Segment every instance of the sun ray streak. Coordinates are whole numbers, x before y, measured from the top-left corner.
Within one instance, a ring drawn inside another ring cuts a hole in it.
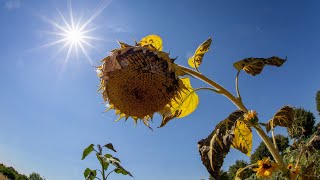
[[[91,58],[87,53],[82,44],[79,44],[80,47],[85,55],[89,61],[89,62],[92,66],[93,62]]]
[[[61,18],[66,26],[67,26],[68,30],[71,30],[72,29],[66,19],[58,8],[56,9]]]
[[[40,45],[40,48],[44,48],[49,47],[59,44],[60,44],[64,42],[68,41],[68,38],[62,38],[64,39],[60,39],[56,41],[42,45],[41,47]]]
[[[101,8],[98,8],[92,16],[81,26],[80,31],[84,29],[84,27],[85,29],[87,25],[91,23],[91,21],[92,21],[106,8],[111,2],[111,0],[107,0],[103,2],[102,5],[98,6]]]

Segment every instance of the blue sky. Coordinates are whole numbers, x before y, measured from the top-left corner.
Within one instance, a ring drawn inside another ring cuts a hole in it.
[[[320,89],[319,52],[320,42],[319,1],[313,1],[209,1],[155,1],[143,0],[139,1],[121,0],[108,1],[94,0],[81,0],[71,2],[75,19],[87,19],[105,4],[105,8],[87,27],[96,29],[89,34],[102,40],[89,40],[94,47],[85,47],[92,64],[80,50],[78,58],[73,52],[65,64],[66,48],[56,55],[62,44],[49,47],[40,47],[54,41],[58,38],[47,31],[58,31],[46,18],[63,24],[59,15],[57,9],[68,19],[68,1],[0,0],[0,51],[1,55],[0,66],[0,162],[13,166],[22,173],[38,172],[49,180],[76,180],[83,179],[82,171],[87,167],[98,168],[93,155],[84,161],[80,160],[83,149],[90,144],[112,142],[118,151],[116,155],[137,180],[169,180],[173,179],[194,180],[208,177],[208,173],[202,165],[197,148],[197,142],[208,135],[219,121],[223,119],[237,108],[225,98],[207,91],[199,92],[200,102],[198,109],[188,117],[174,120],[161,129],[155,128],[160,125],[160,117],[156,116],[153,123],[154,131],[150,130],[140,123],[136,127],[132,120],[115,123],[116,117],[112,111],[104,113],[105,107],[101,96],[97,91],[99,81],[94,68],[111,50],[117,47],[116,39],[131,44],[149,34],[159,34],[163,39],[164,51],[170,51],[172,57],[178,56],[177,63],[187,66],[187,58],[192,54],[199,44],[209,37],[213,37],[213,43],[200,68],[202,73],[212,78],[234,93],[234,80],[236,72],[231,63],[249,57],[268,57],[272,56],[289,57],[283,68],[266,67],[261,75],[252,77],[244,73],[240,74],[240,89],[245,104],[248,108],[257,110],[260,120],[267,121],[282,105],[290,105],[310,110],[316,114],[315,100],[315,92]],[[225,160],[224,170],[237,159],[249,159],[238,151],[232,150]],[[111,179],[118,180],[131,179],[125,176],[112,175]],[[194,87],[205,86],[200,81],[191,80]],[[258,136],[254,133],[254,149],[260,142]],[[279,128],[277,132],[286,132]]]

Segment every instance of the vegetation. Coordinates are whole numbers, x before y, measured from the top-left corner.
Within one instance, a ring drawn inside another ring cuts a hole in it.
[[[259,160],[263,159],[265,157],[271,157],[272,159],[272,156],[265,144],[266,143],[261,142],[260,144],[252,155],[251,154],[250,160],[252,164],[257,162]],[[286,137],[282,135],[276,135],[275,138],[278,149],[281,153],[288,147],[289,147],[289,141],[288,137]],[[272,140],[272,138],[269,139]]]
[[[19,173],[12,167],[8,167],[3,164],[0,164],[0,174],[2,174],[7,178],[11,180],[45,180],[45,178],[42,178],[39,174],[35,173],[31,173],[29,176],[29,177],[25,175]]]
[[[109,143],[103,146],[99,145],[95,146],[97,147],[97,150],[94,146],[94,144],[89,145],[83,152],[82,159],[83,160],[92,152],[96,152],[96,157],[98,161],[99,161],[101,166],[101,170],[93,170],[87,167],[83,174],[85,179],[88,180],[98,179],[103,180],[107,180],[110,174],[114,172],[118,174],[127,175],[133,177],[131,173],[124,169],[120,164],[120,160],[110,154],[103,154],[103,148],[105,148],[114,152],[117,152],[111,143]],[[114,166],[115,168],[107,173],[110,164]],[[101,173],[101,177],[100,179],[97,175],[97,171]]]
[[[312,112],[306,110],[302,108],[295,108],[294,111],[294,118],[292,123],[292,127],[287,129],[288,131],[289,136],[292,138],[298,139],[303,138],[308,138],[312,134],[314,125],[315,123],[315,118]]]
[[[312,176],[318,173],[315,168],[319,162],[313,162],[309,160],[303,161],[312,155],[307,155],[310,149],[314,149],[313,155],[318,153],[317,146],[319,137],[314,129],[315,118],[312,113],[303,109],[284,106],[278,110],[272,118],[265,123],[258,118],[258,113],[254,110],[247,109],[239,91],[239,73],[244,72],[253,76],[261,74],[265,66],[282,66],[287,60],[274,56],[267,58],[252,57],[239,60],[233,64],[237,72],[235,79],[236,95],[200,72],[200,67],[203,61],[204,56],[209,50],[212,41],[211,37],[199,45],[194,54],[187,60],[191,69],[181,66],[169,57],[169,53],[162,51],[162,39],[156,35],[150,35],[131,45],[119,41],[120,48],[112,50],[111,54],[103,59],[101,65],[97,68],[100,81],[99,89],[105,102],[109,104],[109,110],[113,109],[120,119],[125,118],[131,118],[136,122],[140,120],[148,127],[155,113],[159,113],[163,117],[160,127],[164,127],[167,123],[176,118],[182,118],[192,113],[198,106],[199,98],[196,92],[200,90],[207,90],[227,97],[238,109],[217,124],[209,135],[197,143],[203,164],[214,179],[219,179],[227,174],[227,178],[248,178],[251,170],[257,172],[249,178],[261,178],[276,177],[288,179],[306,178],[306,174]],[[261,137],[263,144],[258,147],[251,160],[253,164],[248,164],[243,161],[237,161],[235,165],[230,167],[229,172],[225,173],[221,169],[224,159],[232,147],[249,156],[250,156],[252,148],[252,129]],[[289,147],[289,138],[282,136],[275,136],[275,130],[277,126],[286,128],[290,137],[300,141],[298,145]],[[195,88],[191,86],[189,76],[206,83],[210,87]],[[290,151],[290,162],[285,154]],[[267,134],[271,131],[271,139]],[[313,160],[318,158],[313,156]],[[317,103],[319,98],[317,94]],[[97,158],[99,153],[97,150]]]

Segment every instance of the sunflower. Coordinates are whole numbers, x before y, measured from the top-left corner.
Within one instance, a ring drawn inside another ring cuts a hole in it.
[[[98,66],[98,75],[100,78],[100,88],[104,101],[109,104],[109,109],[114,109],[117,115],[120,115],[119,120],[124,117],[127,119],[130,117],[136,122],[140,119],[145,125],[149,127],[149,121],[157,111],[163,116],[162,126],[173,118],[181,116],[183,109],[173,107],[173,103],[185,100],[184,91],[193,92],[188,79],[178,77],[184,74],[174,62],[174,59],[170,58],[168,53],[162,51],[162,41],[160,37],[156,35],[149,35],[144,38],[133,46],[119,41],[120,48],[111,51],[110,55],[102,60],[102,65]]]
[[[278,169],[278,165],[275,163],[271,162],[269,158],[265,158],[262,160],[258,160],[258,165],[259,167],[252,170],[258,172],[255,174],[259,177],[270,177],[274,171]]]
[[[293,164],[288,164],[287,169],[290,170],[290,175],[292,180],[295,180],[296,179],[300,172],[301,171],[300,166],[294,167]]]

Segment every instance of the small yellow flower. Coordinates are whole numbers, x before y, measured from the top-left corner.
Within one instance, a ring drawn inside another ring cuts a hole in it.
[[[290,172],[291,180],[295,180],[300,172],[301,172],[300,166],[297,166],[296,168],[292,165],[294,164],[288,164],[287,168],[291,171]]]
[[[259,160],[258,163],[258,165],[259,167],[252,170],[258,172],[255,174],[259,177],[270,177],[274,171],[278,169],[278,165],[277,164],[270,161],[269,158],[264,158],[263,160]]]
[[[257,122],[258,121],[257,112],[255,110],[251,110],[249,111],[242,116],[244,116],[244,120],[252,122]]]

